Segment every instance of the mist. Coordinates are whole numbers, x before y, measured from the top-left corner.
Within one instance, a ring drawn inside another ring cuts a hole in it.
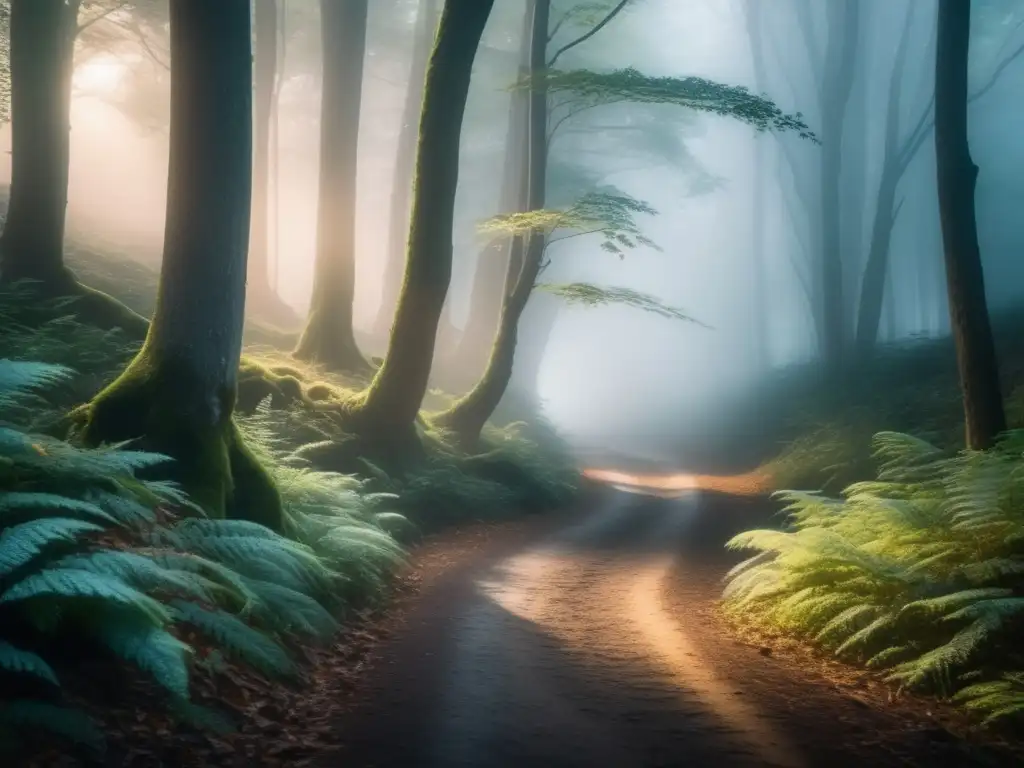
[[[588,237],[553,244],[544,280],[629,288],[655,297],[700,322],[680,322],[625,306],[557,305],[535,387],[546,416],[576,441],[624,443],[654,451],[678,444],[677,434],[699,435],[774,370],[810,360],[817,354],[808,283],[815,281],[815,213],[807,209],[795,175],[814,174],[821,148],[808,140],[762,132],[738,122],[659,103],[641,107],[653,123],[665,122],[687,158],[673,165],[635,145],[632,158],[609,148],[610,124],[629,124],[630,108],[612,104],[573,119],[579,128],[554,139],[551,155],[585,163],[589,175],[649,204],[659,215],[639,217],[643,233],[662,249],[639,247],[621,255],[604,252]],[[161,101],[168,97],[168,72],[127,35],[78,42],[73,94],[68,222],[70,239],[96,251],[115,252],[157,267],[160,258],[167,180],[167,129]],[[820,9],[811,9],[811,29],[801,29],[798,2],[761,3],[762,68],[755,68],[745,4],[739,0],[636,0],[598,43],[571,52],[572,64],[605,71],[631,67],[657,77],[697,76],[762,92],[785,112],[800,113],[815,133],[822,122],[808,47],[820,54],[829,41]],[[1024,82],[1024,69],[1016,61],[1018,4],[991,2],[976,14],[971,76],[980,88],[1003,66],[970,108],[971,145],[979,168],[978,223],[991,306],[995,312],[1021,301],[1024,267],[1018,256],[1024,241],[1018,215],[1024,184],[1020,173],[1024,108],[1015,97]],[[279,92],[271,274],[277,294],[301,317],[309,306],[316,243],[319,88],[318,12],[314,0],[289,0],[284,11]],[[388,212],[416,3],[371,3],[359,138],[354,324],[369,335],[381,301],[386,261]],[[508,86],[515,79],[519,2],[500,0],[488,25],[467,108],[454,237],[456,247],[447,318],[462,332],[482,243],[478,223],[498,212]],[[852,89],[844,119],[842,227],[844,286],[854,308],[869,243],[883,158],[887,96],[908,3],[861,0]],[[888,342],[943,335],[948,331],[935,186],[934,153],[925,141],[900,180],[881,333]],[[907,132],[927,107],[932,87],[935,1],[914,0],[899,116]],[[763,184],[763,223],[754,230],[753,201],[757,184]],[[545,303],[556,300],[539,294],[532,299],[524,323]],[[3,128],[0,143],[9,149],[9,127]],[[0,172],[9,181],[9,152]]]

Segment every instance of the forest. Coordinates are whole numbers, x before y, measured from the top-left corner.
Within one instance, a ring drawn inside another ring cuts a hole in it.
[[[0,0],[0,395],[0,753],[13,766],[365,766],[1008,765],[1024,759],[1024,659],[1014,640],[1024,627],[1024,228],[1020,225],[1024,67],[1024,0],[192,0]]]

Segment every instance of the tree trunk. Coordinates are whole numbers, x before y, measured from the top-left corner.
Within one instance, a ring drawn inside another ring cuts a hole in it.
[[[382,293],[373,332],[380,337],[386,335],[390,328],[402,283],[406,250],[413,176],[415,171],[418,115],[422,104],[425,74],[437,21],[437,0],[419,0],[411,63],[404,101],[391,189],[388,226],[387,260],[382,280]]]
[[[42,297],[73,296],[76,300],[71,307],[81,319],[101,328],[119,327],[140,340],[148,330],[148,321],[110,296],[82,285],[65,265],[63,255],[69,174],[71,82],[79,0],[13,0],[10,5],[10,49],[12,158],[10,193],[0,246],[0,281],[35,280]]]
[[[765,253],[766,219],[765,214],[766,148],[760,137],[756,137],[754,148],[752,189],[751,274],[752,305],[751,310],[753,351],[753,366],[757,375],[762,374],[770,365],[769,333],[770,317],[766,307],[768,298],[765,277]],[[763,91],[765,63],[761,13],[763,9],[758,0],[747,0],[745,11],[747,30],[750,45],[755,87],[758,92]]]
[[[535,286],[536,280],[542,269],[546,238],[542,232],[536,230],[530,234],[522,259],[510,258],[507,274],[507,298],[503,307],[498,330],[485,373],[474,388],[440,417],[439,422],[456,433],[464,444],[473,445],[507,390],[513,374],[519,322]],[[540,83],[534,83],[529,95],[528,178],[526,211],[544,209],[547,177],[548,143],[548,92]],[[533,0],[530,69],[531,77],[547,69],[546,52],[549,36],[550,0]]]
[[[886,280],[891,271],[889,264],[891,237],[899,208],[896,204],[896,191],[906,167],[900,140],[900,111],[902,104],[902,88],[914,7],[910,3],[895,56],[889,85],[881,176],[876,201],[869,252],[861,284],[861,292],[857,319],[855,345],[858,359],[864,361],[870,357],[876,346],[884,303]]]
[[[0,244],[0,276],[6,282],[27,279],[37,280],[61,292],[74,285],[74,278],[64,266],[63,254],[70,156],[70,105],[74,50],[79,0],[12,0],[10,6],[11,146],[11,178],[9,204]]]
[[[968,89],[968,60],[971,7],[970,0],[939,0],[938,30],[935,77],[935,138],[939,205],[945,257],[950,322],[956,348],[965,414],[965,438],[968,449],[990,448],[999,434],[1006,428],[995,347],[988,314],[975,211],[975,191],[978,169],[970,155],[967,113]]]
[[[364,374],[371,369],[357,347],[353,326],[353,305],[355,290],[356,183],[360,108],[365,52],[368,0],[350,0],[340,3],[335,0],[321,0],[321,29],[323,53],[323,78],[320,133],[320,169],[318,191],[317,247],[312,296],[307,323],[294,354],[299,359],[317,362],[333,370]]]
[[[242,343],[251,194],[252,152],[252,42],[249,0],[171,0],[169,7],[172,72],[168,187],[164,248],[156,311],[144,346],[122,375],[87,405],[84,438],[90,444],[141,438],[141,446],[174,457],[173,476],[213,516],[241,516],[278,528],[280,524],[280,499],[272,483],[244,444],[231,419]]]
[[[356,428],[363,436],[380,441],[388,449],[415,445],[415,423],[427,388],[438,325],[451,278],[455,195],[457,190],[462,123],[470,84],[473,61],[494,0],[446,0],[428,67],[420,125],[406,269],[387,352],[383,362],[360,403],[352,407]]]
[[[277,0],[254,0],[255,41],[254,116],[254,156],[252,210],[247,282],[247,308],[249,313],[285,327],[294,325],[298,319],[294,311],[283,302],[271,286],[269,268],[271,214],[270,201],[270,164],[273,116],[277,77],[278,51],[278,19]]]
[[[837,377],[843,368],[847,333],[843,294],[843,271],[840,193],[844,120],[854,78],[858,32],[858,0],[834,0],[826,5],[828,36],[824,83],[821,92],[822,115],[820,180],[821,196],[821,237],[823,320],[824,337],[823,341],[824,361],[828,376]]]
[[[514,237],[495,238],[486,245],[478,256],[470,300],[469,316],[455,355],[455,369],[460,377],[475,381],[483,374],[488,362],[488,351],[498,332],[507,292],[515,283],[508,281],[509,263]],[[521,211],[526,202],[525,181],[528,158],[528,137],[529,101],[526,91],[517,89],[510,95],[500,208],[499,214]],[[519,79],[527,77],[529,68],[532,17],[526,12],[521,40]]]

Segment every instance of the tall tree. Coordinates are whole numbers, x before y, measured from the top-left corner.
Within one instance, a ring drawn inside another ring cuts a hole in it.
[[[785,115],[773,103],[742,88],[719,85],[700,78],[656,78],[631,70],[599,73],[586,70],[561,71],[553,68],[560,54],[591,37],[626,4],[622,3],[588,32],[548,57],[547,48],[550,38],[550,0],[533,0],[529,78],[520,86],[530,88],[526,206],[523,212],[499,218],[520,240],[527,240],[521,255],[514,251],[507,273],[506,296],[488,366],[474,388],[438,417],[438,423],[454,431],[465,444],[474,444],[510,385],[515,366],[519,325],[538,278],[548,264],[546,252],[556,230],[578,230],[566,237],[603,233],[602,250],[620,254],[637,244],[652,245],[632,220],[635,213],[654,213],[649,207],[623,194],[599,191],[585,196],[565,210],[545,210],[549,184],[548,169],[551,140],[557,128],[580,112],[620,102],[665,103],[737,118],[764,129],[795,130],[808,136],[807,127],[796,117]],[[651,297],[621,288],[605,289],[579,283],[547,286],[547,292],[586,305],[620,303],[674,318],[690,320],[677,310],[665,307]],[[558,117],[551,120],[555,128],[549,128],[550,96],[559,103]]]
[[[573,5],[563,12],[548,34],[548,39],[544,41],[544,62],[542,69],[553,68],[563,56],[570,53],[602,31],[626,10],[631,0],[601,0],[597,3],[585,2]],[[537,295],[524,310],[522,323],[518,332],[520,347],[518,360],[513,373],[513,387],[531,399],[536,397],[537,380],[557,319],[560,304],[553,297],[546,295]],[[585,29],[582,33],[570,36],[566,42],[560,43],[555,39],[562,28],[571,30],[582,21]],[[543,243],[536,241],[534,254],[543,253]],[[550,6],[546,14],[551,18]],[[546,137],[546,143],[552,137]]]
[[[360,107],[366,44],[368,0],[320,0],[323,74],[320,129],[320,169],[318,187],[317,239],[313,287],[308,319],[294,354],[299,359],[318,362],[334,370],[364,373],[370,370],[355,341],[353,323],[353,304],[355,292],[356,185]]]
[[[455,196],[458,182],[461,129],[469,90],[472,66],[494,0],[446,0],[428,66],[420,121],[413,201],[405,274],[385,359],[360,401],[352,406],[353,427],[364,437],[378,441],[380,449],[400,451],[416,444],[415,423],[428,386],[436,333],[451,278]]]
[[[971,157],[968,138],[968,68],[971,8],[971,0],[939,0],[935,79],[935,143],[940,217],[945,257],[949,311],[963,395],[966,446],[972,449],[988,449],[1006,426],[995,346],[988,313],[976,220],[975,193],[978,170]]]
[[[508,284],[507,273],[513,247],[521,248],[521,239],[502,233],[488,241],[478,256],[470,297],[469,313],[464,331],[459,340],[451,368],[461,377],[471,377],[473,382],[484,372],[490,348],[498,328]],[[500,199],[500,213],[511,213],[524,210],[526,205],[528,148],[527,128],[529,123],[529,93],[523,89],[514,89],[510,92]],[[531,42],[531,5],[526,3],[520,42],[519,81],[529,77]]]
[[[81,285],[63,261],[70,157],[70,106],[75,40],[78,30],[79,0],[12,0],[10,7],[10,49],[12,158],[10,196],[0,244],[0,280],[9,282],[31,278],[46,295],[77,296],[76,310],[101,327],[120,326],[140,336],[145,333],[147,321],[109,296]]]
[[[252,153],[252,36],[250,0],[169,0],[172,80],[168,189],[163,258],[156,311],[143,347],[124,372],[84,408],[84,439],[90,444],[140,439],[141,446],[175,457],[175,477],[211,515],[246,517],[276,528],[280,523],[280,500],[275,488],[244,443],[232,419],[242,341],[251,195]]]
[[[283,326],[290,326],[297,322],[296,313],[282,301],[271,285],[269,267],[271,216],[270,194],[274,104],[278,78],[279,44],[277,0],[254,0],[255,46],[254,107],[254,157],[251,229],[247,285],[247,305],[249,312]]]
[[[915,158],[934,128],[934,91],[917,114],[910,130],[904,133],[899,117],[904,108],[902,104],[903,79],[911,14],[918,9],[917,3],[910,0],[902,38],[898,46],[889,86],[885,140],[879,185],[876,197],[871,239],[861,287],[856,338],[856,351],[861,360],[870,357],[876,345],[885,296],[893,291],[886,291],[886,275],[890,273],[890,248],[892,235],[902,202],[897,199],[898,188]],[[1008,48],[1004,45],[1000,47],[1000,53],[988,69],[987,76],[972,89],[967,104],[972,104],[986,95],[999,81],[1010,65],[1024,57],[1024,44]],[[923,293],[925,303],[931,303],[931,294]],[[928,263],[921,265],[927,271]]]
[[[889,252],[892,233],[901,205],[896,204],[897,188],[906,166],[912,158],[901,144],[900,112],[902,105],[902,90],[915,4],[910,1],[897,48],[889,84],[885,122],[885,132],[881,175],[876,200],[876,209],[867,259],[864,269],[855,338],[855,351],[862,361],[873,352],[878,335],[884,303],[886,278],[890,273]]]
[[[826,4],[828,39],[826,47],[824,75],[820,96],[822,153],[820,166],[822,289],[823,313],[823,351],[826,370],[835,376],[841,371],[849,335],[844,304],[840,191],[841,183],[843,134],[847,108],[854,80],[859,28],[859,0],[834,0]]]
[[[388,221],[387,259],[383,278],[381,299],[375,321],[374,332],[382,337],[387,333],[393,318],[402,282],[413,175],[415,170],[418,115],[422,103],[425,75],[437,22],[437,0],[419,0],[408,80],[405,92],[392,181]]]
[[[70,151],[70,94],[79,1],[60,0],[12,0],[10,11],[12,106],[12,175],[9,207],[0,244],[0,273],[6,281],[30,278],[58,288],[61,293],[73,279],[64,266],[63,254]]]
[[[757,373],[763,372],[770,364],[770,353],[769,314],[767,310],[768,289],[765,281],[766,237],[765,172],[767,159],[765,141],[757,140],[754,146],[751,237],[752,306],[751,311],[753,334],[753,358]],[[750,46],[755,88],[759,93],[764,90],[764,73],[766,66],[762,25],[763,4],[756,0],[746,0],[744,7],[747,32]]]
[[[509,259],[507,266],[506,289],[495,340],[487,366],[477,385],[458,401],[443,415],[441,422],[468,443],[474,442],[504,395],[513,372],[518,325],[540,273],[547,234],[537,228],[526,235],[520,235],[521,258]],[[547,0],[532,0],[529,65],[531,84],[527,107],[527,166],[524,173],[526,194],[524,211],[539,211],[544,208],[547,179],[548,147],[548,96],[544,78],[548,66],[547,49],[549,40],[551,1]],[[512,142],[516,136],[510,134],[507,141]]]

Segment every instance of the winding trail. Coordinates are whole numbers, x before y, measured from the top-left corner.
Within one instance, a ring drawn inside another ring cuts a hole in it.
[[[362,706],[341,723],[346,750],[319,765],[427,768],[583,767],[757,766],[924,765],[969,765],[963,748],[864,707],[822,680],[800,678],[760,652],[728,638],[708,615],[725,568],[719,544],[727,532],[711,517],[723,512],[698,491],[674,490],[661,500],[609,488],[591,495],[584,507],[538,531],[530,540],[500,547],[427,588],[400,631],[381,650],[380,660],[368,678]]]

